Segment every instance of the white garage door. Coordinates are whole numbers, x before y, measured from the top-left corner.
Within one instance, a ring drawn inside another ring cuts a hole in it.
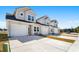
[[[46,26],[41,26],[41,34],[46,35],[48,35],[48,27]]]
[[[27,26],[25,25],[20,24],[16,23],[11,23],[10,30],[10,35],[13,36],[22,36],[27,35]]]

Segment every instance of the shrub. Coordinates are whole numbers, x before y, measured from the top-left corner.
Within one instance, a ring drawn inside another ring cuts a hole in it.
[[[4,40],[8,38],[8,35],[6,34],[0,34],[0,39],[2,40],[3,39]]]

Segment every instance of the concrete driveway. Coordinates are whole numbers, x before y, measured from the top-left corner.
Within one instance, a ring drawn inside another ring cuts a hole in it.
[[[65,36],[61,35],[56,37],[62,38],[74,40],[79,40],[77,38],[79,37],[75,37]]]
[[[14,52],[67,52],[70,48],[72,45],[72,43],[65,42],[57,40],[52,39],[39,36],[22,36],[18,37],[15,37],[9,40],[10,44],[11,51]]]

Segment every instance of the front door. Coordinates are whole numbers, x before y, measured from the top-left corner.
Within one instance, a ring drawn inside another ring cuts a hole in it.
[[[29,25],[28,30],[28,35],[32,35],[32,25]]]

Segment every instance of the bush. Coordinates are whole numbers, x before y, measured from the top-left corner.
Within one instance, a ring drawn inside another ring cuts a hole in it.
[[[0,39],[7,39],[8,37],[8,35],[6,34],[0,34]]]
[[[79,33],[79,26],[75,28],[75,32]]]

